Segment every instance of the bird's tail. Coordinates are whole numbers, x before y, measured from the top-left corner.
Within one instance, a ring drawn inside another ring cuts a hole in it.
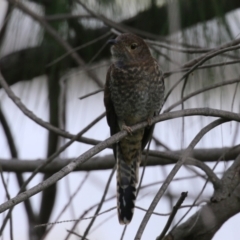
[[[123,140],[117,144],[117,198],[118,216],[120,224],[129,224],[133,216],[135,204],[136,196],[136,189],[138,178],[139,167],[141,160],[141,141],[134,139],[130,139],[129,135],[128,138]],[[125,142],[127,146],[127,151],[125,148]],[[133,142],[137,142],[134,145]],[[129,155],[131,159],[128,159]],[[130,145],[129,141],[130,140],[131,144]]]

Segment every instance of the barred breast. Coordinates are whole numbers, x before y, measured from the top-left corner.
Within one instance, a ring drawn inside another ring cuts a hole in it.
[[[115,67],[111,74],[110,86],[111,92],[111,97],[114,104],[115,110],[118,118],[124,120],[127,124],[132,125],[138,122],[146,120],[149,117],[153,116],[154,112],[158,112],[163,102],[163,98],[164,86],[162,77],[162,73],[158,65],[155,61],[151,61],[141,66],[135,66],[133,65],[122,68],[120,67]]]

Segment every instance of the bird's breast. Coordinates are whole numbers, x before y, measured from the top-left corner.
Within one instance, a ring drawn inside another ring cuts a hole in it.
[[[112,74],[110,84],[111,97],[117,116],[122,119],[129,124],[134,124],[141,121],[145,120],[156,111],[160,108],[160,77],[159,79],[146,72],[142,71],[138,68],[135,68],[126,70],[116,71]]]

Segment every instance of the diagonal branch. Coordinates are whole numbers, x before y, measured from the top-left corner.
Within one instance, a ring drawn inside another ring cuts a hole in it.
[[[240,38],[239,38],[236,40],[231,42],[224,45],[220,46],[214,50],[210,51],[210,52],[205,54],[198,58],[191,60],[192,61],[188,64],[184,64],[186,65],[182,66],[183,68],[188,67],[190,67],[190,70],[189,70],[172,86],[166,95],[164,99],[165,102],[169,96],[179,83],[181,82],[191,73],[205,62],[210,59],[222,53],[239,49],[240,47]]]
[[[162,239],[165,235],[169,228],[178,210],[181,206],[183,202],[187,196],[188,193],[186,192],[182,192],[180,197],[176,204],[173,208],[173,210],[170,215],[168,220],[162,232],[157,238],[156,240],[162,240]]]
[[[236,214],[240,212],[240,203],[239,205],[240,197],[240,177],[239,173],[240,165],[240,154],[232,165],[224,174],[221,180],[224,187],[215,191],[213,195],[222,193],[222,196],[226,196],[220,200],[213,202],[209,202],[193,215],[185,222],[172,230],[168,234],[164,239],[165,240],[169,239],[180,240],[184,239],[205,240],[211,240],[220,227],[230,218]],[[227,197],[225,194],[226,187],[227,187],[229,191]],[[234,187],[232,187],[232,182],[234,182]],[[233,177],[233,172],[234,174],[234,180]]]
[[[0,121],[1,123],[7,139],[8,144],[12,158],[15,159],[13,163],[13,164],[17,163],[15,162],[18,157],[18,153],[17,151],[15,142],[11,131],[6,118],[5,117],[0,107]],[[24,201],[24,204],[27,215],[28,220],[30,229],[32,227],[32,223],[35,223],[36,221],[36,217],[33,210],[31,203],[29,199],[26,199],[26,201]],[[24,182],[24,179],[21,173],[16,173],[17,181],[20,189]],[[3,228],[3,223],[0,232],[3,230],[4,226]],[[2,171],[2,167],[0,163],[1,172]],[[23,190],[26,191],[26,189],[24,186]],[[10,212],[9,214],[8,213],[9,217],[11,216]],[[7,220],[7,215],[6,217],[6,222]],[[32,229],[29,230],[32,231]]]
[[[93,156],[109,146],[120,140],[128,134],[125,130],[116,134],[102,142],[98,144],[81,155],[59,171],[46,180],[41,183],[38,184],[32,188],[27,191],[22,193],[8,201],[0,205],[0,212],[2,212],[21,202],[30,197],[40,192],[58,181],[71,172],[79,165],[85,162]],[[144,122],[137,124],[134,126],[132,126],[132,130],[135,131],[139,129],[147,126],[148,124],[147,122]],[[155,123],[160,120],[162,116],[157,116],[152,119],[152,122]],[[195,109],[191,109],[189,110],[182,111],[185,112],[195,112]],[[235,113],[237,121],[240,121],[240,116],[236,115]],[[221,120],[221,121],[225,122],[233,119],[229,118],[225,120]],[[168,113],[164,115],[173,115],[174,117],[174,113]],[[209,113],[208,109],[207,111],[209,115]],[[184,155],[183,158],[184,160]]]
[[[67,132],[54,126],[38,117],[23,104],[20,98],[17,97],[8,85],[6,81],[0,71],[0,83],[8,95],[8,96],[17,106],[23,113],[24,114],[32,120],[41,126],[49,130],[50,131],[54,132],[60,136],[67,138],[72,138],[76,135],[70,134]],[[88,144],[92,144],[94,145],[100,142],[98,141],[82,137],[78,139],[78,140]]]
[[[158,116],[154,118],[154,123],[184,116],[191,116],[198,115],[216,117],[224,118],[229,120],[240,121],[240,117],[238,114],[230,112],[231,111],[225,111],[216,109],[206,108],[197,108],[193,109],[190,109],[177,111],[169,113],[165,113]],[[13,92],[9,87],[7,83],[3,77],[0,72],[0,83],[10,98],[25,115],[38,124],[43,127],[58,134],[59,135],[66,138],[72,138],[76,135],[70,134],[58,128],[53,126],[47,122],[38,117],[25,106],[20,99]],[[81,138],[82,142],[92,144],[96,144],[100,143],[99,141],[85,138]],[[141,123],[145,125],[141,127],[143,127],[147,126],[146,123]],[[140,125],[138,124],[137,123],[136,127]]]
[[[196,136],[189,145],[188,147],[173,168],[164,182],[156,195],[153,200],[139,227],[135,237],[134,239],[136,240],[140,240],[146,226],[152,214],[152,213],[160,200],[167,188],[176,174],[185,162],[187,158],[191,153],[191,152],[196,145],[207,132],[221,124],[222,124],[228,121],[227,120],[219,119],[214,121],[202,129]]]
[[[24,5],[22,2],[14,0],[8,0],[9,3],[12,4],[20,10],[27,14],[28,15],[33,19],[39,23],[51,37],[52,37],[67,51],[76,62],[79,66],[85,65],[85,63],[83,59],[76,53],[68,43],[69,42],[64,41],[62,37],[60,36],[59,36],[58,32],[47,23],[44,18],[37,14],[33,11]],[[100,79],[92,72],[88,72],[88,75],[97,83],[99,87],[103,87],[103,85]]]
[[[62,149],[58,149],[60,150],[50,159],[27,159],[29,160],[21,159],[0,159],[0,164],[4,172],[31,172],[54,173],[61,170],[65,166],[75,159],[73,158],[64,159],[62,158],[57,158],[57,156]],[[192,152],[192,158],[188,158],[189,160],[194,158],[194,160],[197,159],[198,164],[194,164],[192,161],[186,162],[187,165],[191,165],[198,166],[200,161],[203,162],[214,162],[219,160],[224,155],[223,161],[231,161],[237,157],[240,153],[240,145],[232,148],[223,148],[201,149],[194,149]],[[185,150],[186,149],[168,152],[162,151],[156,151],[150,150],[148,155],[148,159],[147,166],[163,166],[176,163]],[[100,156],[91,158],[87,162],[76,167],[73,171],[92,171],[112,169],[115,165],[115,161],[113,155],[109,153],[109,155]],[[69,145],[74,139],[69,142],[63,146],[64,148],[69,146]],[[55,159],[54,163],[50,163],[50,161],[53,157]],[[205,167],[200,166],[201,170]],[[145,157],[145,151],[142,156]],[[79,134],[75,136],[77,137]]]
[[[170,106],[164,110],[164,112],[168,112],[175,108],[175,107],[179,105],[185,101],[191,98],[192,97],[204,92],[209,91],[209,90],[224,86],[229,85],[240,82],[240,78],[236,79],[235,79],[224,81],[219,82],[221,83],[217,83],[207,87],[201,88],[201,89],[189,94]]]

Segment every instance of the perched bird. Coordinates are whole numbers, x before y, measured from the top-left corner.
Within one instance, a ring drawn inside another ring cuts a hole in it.
[[[162,72],[156,60],[151,55],[149,48],[142,38],[130,33],[124,33],[116,38],[108,41],[112,46],[111,51],[114,61],[107,72],[106,81],[104,92],[104,102],[106,110],[107,121],[112,135],[122,130],[127,130],[129,134],[123,139],[114,145],[114,154],[117,161],[117,194],[118,216],[120,224],[129,224],[132,218],[134,210],[136,195],[136,187],[138,180],[138,176],[139,166],[141,162],[142,152],[150,138],[154,127],[151,123],[152,117],[158,115],[163,103],[164,95],[164,84]],[[148,120],[149,127],[132,132],[130,126]]]

